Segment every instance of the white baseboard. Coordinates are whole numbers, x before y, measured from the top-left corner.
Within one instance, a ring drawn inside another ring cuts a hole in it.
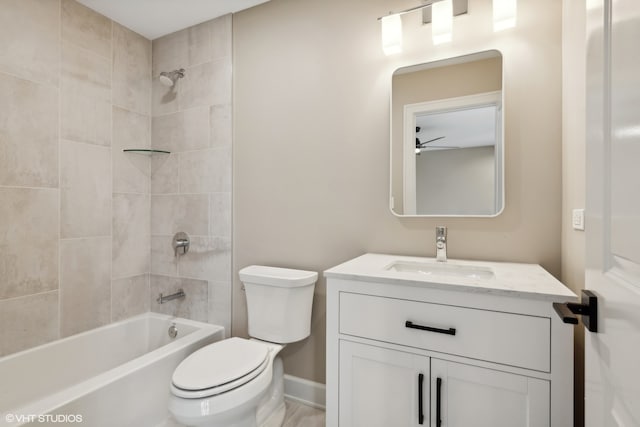
[[[326,389],[325,384],[315,382],[305,379],[285,374],[284,377],[284,390],[285,398],[294,401],[313,407],[325,410],[326,404]]]

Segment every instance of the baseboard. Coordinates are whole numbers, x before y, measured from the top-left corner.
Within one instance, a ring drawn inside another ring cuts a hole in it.
[[[284,390],[285,398],[294,401],[313,407],[325,410],[326,400],[325,394],[326,390],[325,384],[315,382],[305,379],[285,374],[284,377]]]

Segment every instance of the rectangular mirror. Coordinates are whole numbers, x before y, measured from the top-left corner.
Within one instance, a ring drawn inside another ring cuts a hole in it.
[[[393,213],[399,216],[497,216],[504,208],[504,170],[502,56],[499,51],[492,50],[439,61],[400,68],[393,73],[391,104],[391,161],[390,206]]]

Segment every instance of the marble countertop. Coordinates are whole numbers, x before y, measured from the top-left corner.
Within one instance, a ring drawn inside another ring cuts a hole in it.
[[[435,258],[428,258],[369,253],[353,259],[329,269],[324,272],[325,277],[422,287],[455,291],[492,294],[562,302],[569,301],[577,301],[578,296],[539,265],[533,264],[457,260],[449,259],[446,263],[454,269],[458,266],[478,269],[493,272],[492,277],[454,276],[436,271],[432,274],[412,271],[395,271],[389,268],[393,263],[436,263]]]

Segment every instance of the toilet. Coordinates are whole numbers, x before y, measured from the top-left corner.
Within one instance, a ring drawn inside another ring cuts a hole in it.
[[[277,356],[286,344],[302,340],[309,336],[314,287],[318,277],[317,272],[253,265],[239,270],[239,276],[244,285],[247,303],[249,339],[233,337],[206,346],[196,351],[182,361],[174,371],[170,387],[169,410],[177,421],[187,426],[230,427],[281,427],[285,412],[282,360]]]

